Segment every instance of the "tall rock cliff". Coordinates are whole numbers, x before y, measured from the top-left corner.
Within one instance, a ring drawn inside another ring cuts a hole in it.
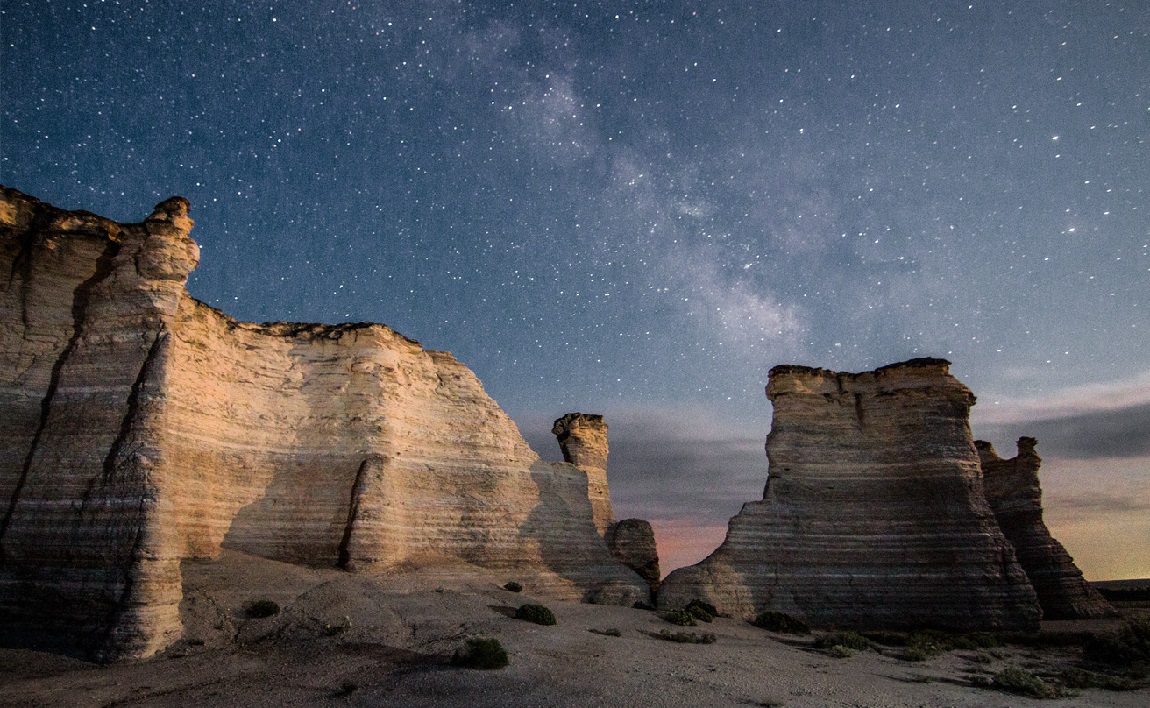
[[[670,573],[658,591],[661,607],[681,606],[696,598],[710,602],[721,611],[746,618],[766,609],[796,614],[816,626],[871,628],[1036,629],[1040,615],[1035,595],[984,498],[978,458],[967,422],[974,395],[948,372],[949,361],[920,358],[857,375],[796,366],[772,368],[767,393],[775,408],[768,441],[769,477],[762,501],[750,502],[731,520],[725,543],[702,563]]]
[[[1045,619],[1085,619],[1115,616],[1116,612],[1097,591],[1089,585],[1063,546],[1052,537],[1044,522],[1038,473],[1042,461],[1036,452],[1037,440],[1023,436],[1017,442],[1018,455],[1014,458],[1002,459],[988,442],[976,441],[984,477],[985,494],[1002,531],[1014,548],[1018,560],[1035,590]]]
[[[647,596],[647,583],[613,558],[596,527],[597,486],[589,496],[588,474],[574,464],[541,462],[471,371],[447,353],[431,351],[379,324],[243,324],[189,297],[183,285],[198,261],[186,199],[169,198],[142,224],[121,224],[84,212],[65,212],[11,189],[0,188],[0,422],[0,642],[59,647],[102,659],[150,656],[180,635],[181,560],[214,558],[225,547],[284,561],[383,573],[411,567],[510,572],[553,596],[628,603]]]

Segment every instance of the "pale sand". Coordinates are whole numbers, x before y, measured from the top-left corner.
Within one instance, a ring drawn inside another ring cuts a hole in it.
[[[316,705],[617,706],[1023,706],[1040,702],[976,686],[976,680],[1013,664],[1054,673],[1073,658],[1075,650],[1007,648],[986,663],[974,660],[975,652],[955,651],[916,664],[898,659],[896,650],[858,653],[839,660],[812,650],[811,639],[772,634],[736,620],[722,619],[693,628],[675,628],[650,611],[562,602],[498,587],[513,577],[451,579],[426,572],[389,579],[298,567],[227,552],[221,562],[185,564],[185,639],[163,655],[144,661],[104,667],[43,652],[0,649],[0,704],[38,706],[258,706]],[[465,637],[497,637],[511,655],[509,668],[487,671],[453,668],[447,660]],[[1043,704],[1072,706],[1150,706],[1150,690],[1111,692],[1093,689]],[[545,628],[507,616],[525,602],[541,602],[553,610],[559,625]],[[714,633],[718,642],[707,645],[677,644],[652,637],[662,629]],[[285,611],[269,619],[247,620],[242,610],[250,601],[267,598],[277,601]],[[621,630],[621,638],[592,632],[611,628]],[[1077,623],[1060,623],[1059,630],[1078,629]]]

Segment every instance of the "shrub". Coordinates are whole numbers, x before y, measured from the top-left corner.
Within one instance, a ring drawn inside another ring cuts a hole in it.
[[[676,609],[667,612],[662,615],[663,619],[672,624],[680,626],[697,626],[696,618],[689,612],[684,609]]]
[[[834,645],[824,650],[827,655],[833,658],[848,658],[853,655],[853,651],[848,647],[841,645]]]
[[[810,634],[810,628],[804,621],[782,612],[772,611],[764,611],[756,616],[752,623],[755,626],[774,632],[798,635],[805,635]]]
[[[1066,687],[1075,689],[1098,688],[1106,690],[1118,691],[1137,690],[1140,686],[1138,682],[1129,677],[1123,676],[1115,676],[1098,673],[1079,668],[1069,668],[1062,675],[1062,682]]]
[[[522,591],[523,587],[520,583],[513,581],[508,581],[502,588],[508,591],[517,593]]]
[[[706,644],[711,644],[717,641],[716,635],[709,633],[673,632],[663,628],[656,636],[661,640],[670,641],[681,643]]]
[[[1039,677],[1026,669],[1011,665],[992,677],[991,684],[994,688],[1019,695],[1037,698],[1056,698],[1062,695],[1059,689],[1046,683]]]
[[[553,613],[547,607],[537,604],[525,604],[516,609],[515,618],[525,620],[539,625],[548,626],[556,625],[556,619]]]
[[[832,632],[818,637],[815,642],[815,647],[824,650],[836,647],[843,647],[847,649],[859,651],[872,650],[878,650],[878,646],[872,641],[855,632],[846,631],[844,632]]]
[[[911,645],[904,650],[901,658],[906,661],[913,662],[919,662],[924,661],[935,655],[922,645]]]
[[[716,617],[720,616],[715,606],[698,599],[693,599],[686,605],[685,609],[698,619],[705,622],[710,622]]]
[[[264,599],[251,602],[245,609],[245,613],[248,618],[259,619],[271,617],[277,615],[280,611],[280,606],[275,602],[269,599]]]
[[[464,647],[457,649],[452,658],[452,664],[459,667],[485,670],[502,668],[508,666],[508,654],[497,639],[472,638],[465,641]]]

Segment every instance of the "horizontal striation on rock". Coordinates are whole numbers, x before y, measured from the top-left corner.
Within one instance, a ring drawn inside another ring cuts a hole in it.
[[[180,636],[181,561],[213,558],[225,547],[283,561],[372,572],[441,567],[446,574],[474,568],[512,572],[555,596],[630,603],[647,595],[646,583],[612,556],[600,535],[586,471],[568,463],[542,463],[471,371],[447,353],[430,351],[381,324],[241,323],[189,297],[183,287],[198,258],[185,199],[167,199],[143,224],[121,224],[84,212],[66,212],[5,187],[0,194],[0,265],[13,275],[0,281],[0,620],[0,642],[55,646],[102,659],[148,656]]]
[[[766,390],[775,410],[766,445],[770,468],[763,500],[747,503],[731,521],[724,544],[700,564],[671,573],[659,589],[660,606],[681,606],[698,597],[725,611],[745,618],[767,609],[797,614],[816,626],[875,628],[1034,629],[1040,616],[1034,595],[983,495],[979,462],[968,427],[968,413],[975,396],[948,373],[948,361],[922,358],[856,375],[796,366],[774,367]]]
[[[1017,442],[1018,455],[1009,459],[1002,459],[989,442],[976,441],[984,477],[984,488],[987,499],[1006,538],[1013,546],[1017,557],[1036,593],[1043,612],[1043,618],[1055,620],[1100,618],[1116,616],[1116,611],[1085,579],[1064,547],[1052,537],[1044,522],[1039,475],[1041,460],[1036,451],[1037,440],[1023,436]]]

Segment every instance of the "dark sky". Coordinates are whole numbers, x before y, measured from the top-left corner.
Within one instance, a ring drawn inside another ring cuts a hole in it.
[[[1116,434],[1079,442],[1066,458],[1148,457],[1147,426],[1129,423],[1124,404],[1143,422],[1150,399],[1150,2],[838,2],[233,2],[2,0],[0,181],[57,205],[136,222],[171,193],[190,198],[203,260],[188,285],[192,294],[242,320],[378,321],[461,359],[547,455],[549,420],[568,411],[603,412],[613,424],[613,491],[626,513],[682,521],[696,512],[718,525],[761,490],[767,469],[761,446],[771,415],[762,390],[770,366],[789,362],[858,371],[916,356],[942,356],[978,395],[994,431],[1014,433],[1009,412],[1042,411],[1045,402],[1101,390],[1112,398],[1075,397],[1090,422]]]

